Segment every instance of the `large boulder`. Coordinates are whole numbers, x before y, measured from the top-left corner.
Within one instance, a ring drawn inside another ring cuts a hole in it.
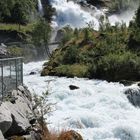
[[[140,107],[140,88],[130,88],[126,90],[125,93],[128,99],[134,106],[139,107]]]
[[[4,103],[2,103],[0,107],[0,130],[1,130],[3,134],[10,128],[12,124],[11,111],[10,111],[8,106]]]
[[[3,135],[1,131],[0,132],[0,140],[5,140]]]
[[[0,129],[6,138],[7,137],[15,135],[21,135],[28,134],[28,131],[31,126],[30,121],[30,120],[34,118],[34,115],[32,109],[32,104],[30,98],[29,91],[25,88],[21,86],[20,86],[17,91],[15,90],[11,93],[12,99],[14,95],[15,100],[16,98],[15,102],[11,102],[11,97],[8,98],[0,107]]]

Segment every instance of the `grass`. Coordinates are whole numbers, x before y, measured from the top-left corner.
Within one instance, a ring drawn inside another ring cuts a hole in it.
[[[0,30],[6,30],[13,31],[22,32],[23,33],[32,32],[33,28],[33,27],[35,23],[31,23],[26,25],[20,25],[20,29],[19,30],[19,25],[17,24],[12,24],[0,23]]]

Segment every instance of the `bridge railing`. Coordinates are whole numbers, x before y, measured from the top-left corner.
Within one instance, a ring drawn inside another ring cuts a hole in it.
[[[18,86],[23,84],[23,59],[22,57],[18,57],[16,58],[12,58],[0,59],[0,99],[2,99],[7,96],[8,96],[11,91],[15,89],[17,89]]]

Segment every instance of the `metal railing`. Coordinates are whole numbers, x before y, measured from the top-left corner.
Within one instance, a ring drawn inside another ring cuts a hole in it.
[[[19,57],[15,58],[10,58],[0,59],[0,99],[2,99],[7,96],[8,96],[11,91],[15,89],[17,89],[18,86],[23,84],[23,59],[22,57]]]

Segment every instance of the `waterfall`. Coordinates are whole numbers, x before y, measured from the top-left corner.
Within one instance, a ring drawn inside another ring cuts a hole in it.
[[[78,27],[78,28],[87,26],[87,23],[91,23],[93,24],[95,29],[98,29],[99,25],[99,19],[100,17],[105,15],[105,9],[99,9],[86,3],[86,0],[78,0],[74,1],[66,0],[50,0],[51,5],[56,9],[56,11],[57,15],[54,17],[54,21],[53,22],[54,26],[62,27],[66,25],[70,25],[72,27]],[[132,20],[134,15],[134,11],[130,12],[129,10],[128,12],[122,13],[119,15],[115,15],[115,14],[110,16],[109,19],[110,22],[113,26],[115,23],[116,22],[122,22],[122,21],[127,23],[128,26],[130,20]],[[85,5],[84,7],[80,6],[81,5],[75,2],[81,2],[79,1],[83,1]],[[124,15],[128,14],[127,15],[127,16]]]
[[[43,14],[43,7],[41,1],[42,0],[38,0],[38,10],[41,15]]]
[[[70,26],[75,27],[84,27],[88,25],[86,24],[90,22],[94,23],[96,29],[97,28],[98,28],[99,23],[98,22],[98,18],[100,18],[96,15],[101,15],[104,13],[101,11],[99,11],[95,9],[92,13],[92,14],[89,12],[83,9],[82,9],[80,5],[72,1],[62,0],[50,0],[50,2],[52,5],[56,10],[57,15],[56,16],[54,19],[54,20],[60,28],[61,27],[69,24]]]

